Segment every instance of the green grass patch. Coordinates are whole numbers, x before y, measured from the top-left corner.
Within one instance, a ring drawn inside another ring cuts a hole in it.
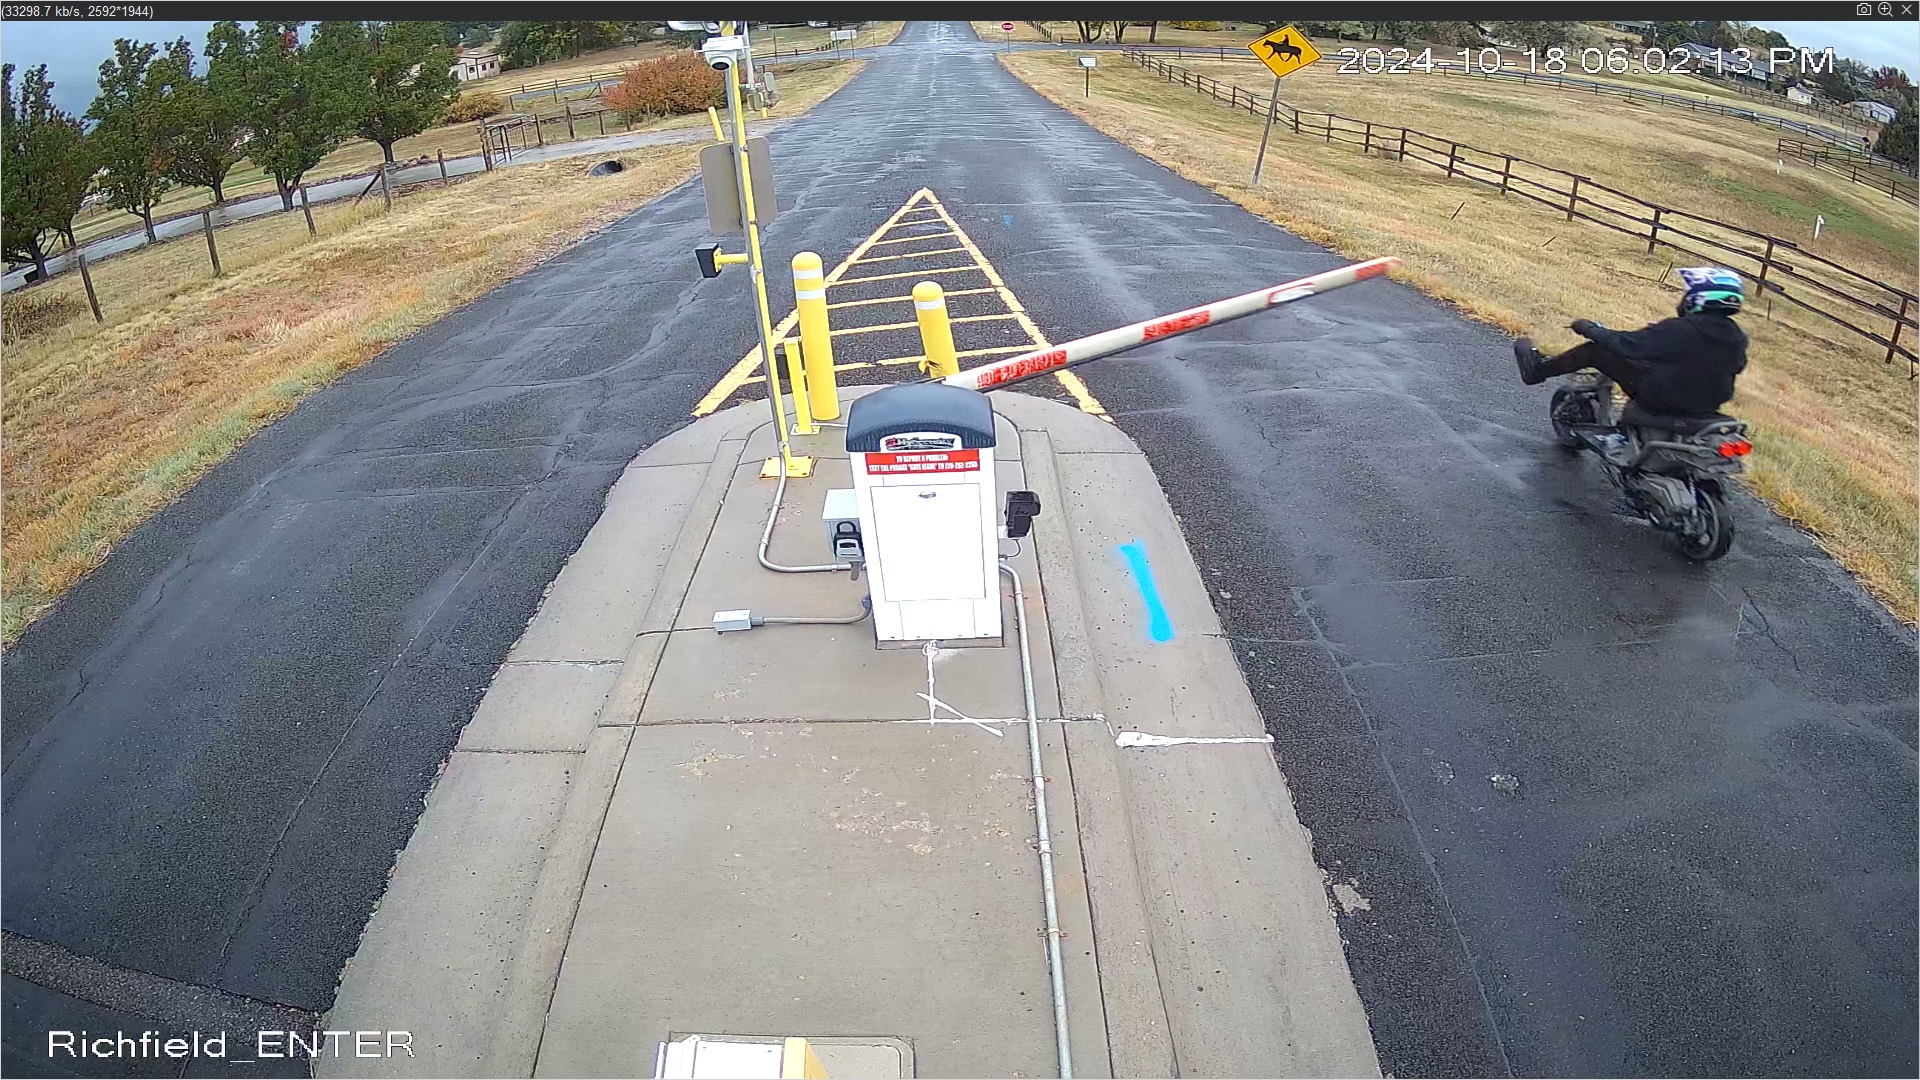
[[[1708,180],[1721,191],[1748,202],[1777,216],[1804,224],[1806,233],[1810,237],[1817,216],[1826,218],[1823,232],[1836,230],[1849,233],[1878,245],[1895,258],[1913,258],[1913,235],[1821,190],[1797,184],[1801,192],[1796,195],[1761,188],[1737,179],[1708,173]]]

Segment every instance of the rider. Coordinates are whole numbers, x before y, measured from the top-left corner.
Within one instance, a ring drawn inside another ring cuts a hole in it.
[[[1517,340],[1514,347],[1522,381],[1530,386],[1590,367],[1616,382],[1644,412],[1688,418],[1713,416],[1733,396],[1735,376],[1745,369],[1747,337],[1731,318],[1742,308],[1743,294],[1740,276],[1732,270],[1717,267],[1682,269],[1679,273],[1685,288],[1676,316],[1635,331],[1614,331],[1584,319],[1573,321],[1571,329],[1589,341],[1553,357],[1543,356],[1525,336]]]

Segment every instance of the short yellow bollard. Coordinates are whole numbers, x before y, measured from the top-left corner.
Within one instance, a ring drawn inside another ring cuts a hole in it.
[[[924,281],[914,286],[912,295],[923,346],[924,358],[919,365],[922,372],[937,378],[943,378],[958,373],[959,368],[943,291],[940,285],[931,281]]]
[[[806,388],[806,381],[801,340],[786,337],[781,343],[784,354],[788,381],[794,403],[795,421],[793,435],[813,435],[817,430],[812,419]]]
[[[803,251],[793,256],[792,267],[806,384],[812,419],[817,421],[834,420],[840,416],[822,263],[817,253]]]

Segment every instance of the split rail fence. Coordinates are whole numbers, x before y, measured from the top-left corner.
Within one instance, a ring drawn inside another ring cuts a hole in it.
[[[1885,363],[1901,357],[1909,363],[1909,378],[1920,377],[1920,359],[1914,348],[1920,329],[1920,298],[1911,292],[1883,282],[1804,249],[1793,242],[1725,222],[1650,202],[1581,175],[1406,127],[1328,113],[1304,111],[1280,101],[1273,115],[1275,126],[1304,137],[1355,146],[1363,152],[1442,170],[1447,177],[1481,184],[1561,212],[1569,222],[1579,219],[1645,241],[1649,255],[1662,246],[1706,263],[1728,266],[1755,282],[1763,294],[1817,315],[1886,349]],[[1257,117],[1269,115],[1266,97],[1130,48],[1123,53],[1141,67]]]

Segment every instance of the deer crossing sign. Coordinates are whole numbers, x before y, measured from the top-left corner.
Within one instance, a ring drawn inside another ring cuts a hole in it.
[[[1288,75],[1319,59],[1320,55],[1302,33],[1290,25],[1273,32],[1249,44],[1249,50],[1279,77]]]

